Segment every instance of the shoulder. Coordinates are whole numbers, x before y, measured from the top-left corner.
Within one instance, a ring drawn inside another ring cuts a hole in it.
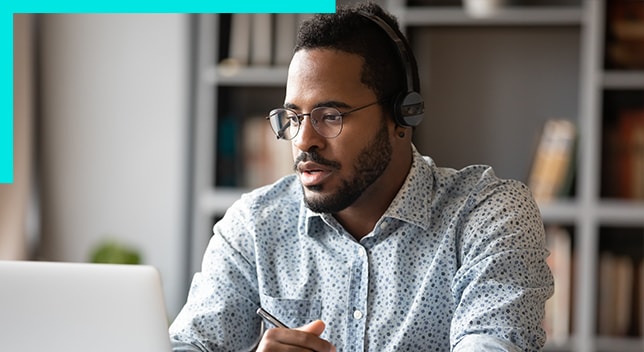
[[[518,216],[526,216],[536,219],[540,218],[540,213],[529,188],[522,181],[501,178],[496,175],[492,167],[487,165],[471,165],[458,170],[454,169],[437,167],[430,162],[429,164],[432,169],[433,182],[434,206],[466,218],[471,218],[473,214],[487,214],[492,216],[497,212],[508,212]]]
[[[278,227],[290,225],[297,219],[302,202],[301,190],[296,177],[292,175],[283,178],[270,185],[261,187],[244,194],[228,208],[223,217],[216,222],[213,228],[214,236],[225,242],[240,251],[246,247],[246,256],[251,257],[256,237],[270,236]]]
[[[414,162],[406,183],[395,201],[397,211],[402,212],[405,208],[422,209],[428,206],[432,215],[444,218],[445,216],[460,217],[466,216],[475,208],[494,209],[498,207],[509,209],[511,205],[518,204],[533,213],[537,210],[529,188],[520,181],[498,177],[491,166],[485,165],[472,165],[458,169],[437,166],[431,158],[415,152]],[[428,225],[434,221],[427,217]],[[410,217],[415,217],[411,213],[407,212]]]
[[[265,206],[268,203],[272,204],[279,203],[283,205],[290,204],[299,204],[301,200],[302,194],[301,186],[296,176],[293,174],[281,178],[272,184],[260,187],[242,195],[240,200],[247,206],[254,208]]]
[[[512,179],[504,179],[497,176],[491,166],[485,165],[471,165],[458,170],[449,168],[434,167],[433,171],[436,188],[444,192],[453,196],[478,197],[476,198],[486,197],[500,192],[501,195],[525,197],[529,200],[532,198],[531,193],[527,186],[523,182]]]
[[[278,180],[272,184],[260,187],[242,195],[226,212],[224,219],[229,218],[233,218],[238,221],[251,222],[269,218],[278,219],[280,214],[288,214],[297,213],[302,205],[302,192],[301,187],[295,175],[289,175]]]

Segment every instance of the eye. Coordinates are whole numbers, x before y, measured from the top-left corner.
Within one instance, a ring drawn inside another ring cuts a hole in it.
[[[327,122],[336,122],[341,119],[341,115],[337,114],[328,113],[323,115],[323,120]]]
[[[332,124],[341,122],[342,118],[342,115],[336,109],[332,108],[324,108],[326,109],[321,109],[320,114],[320,120],[326,123],[328,123]]]
[[[295,127],[299,126],[300,122],[300,117],[298,116],[294,113],[288,113],[288,115],[286,117],[289,125],[293,127]]]

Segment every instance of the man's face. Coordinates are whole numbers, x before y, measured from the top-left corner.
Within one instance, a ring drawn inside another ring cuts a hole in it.
[[[378,187],[373,185],[379,182],[391,159],[392,149],[389,137],[389,130],[392,124],[384,117],[381,106],[377,104],[344,116],[342,131],[338,137],[328,139],[318,134],[311,124],[309,116],[304,117],[299,133],[293,140],[293,152],[297,172],[304,191],[304,201],[312,211],[333,213],[338,212],[354,204],[366,192],[377,192]],[[324,49],[299,50],[294,56],[289,69],[286,93],[285,105],[299,113],[309,113],[313,108],[321,106],[332,106],[343,112],[371,103],[377,100],[373,91],[363,84],[360,79],[363,60],[360,56],[343,52]]]

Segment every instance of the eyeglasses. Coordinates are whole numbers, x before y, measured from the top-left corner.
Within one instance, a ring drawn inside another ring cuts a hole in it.
[[[274,132],[278,139],[291,140],[298,134],[303,120],[305,116],[309,116],[312,125],[317,132],[322,136],[326,138],[335,138],[341,133],[343,125],[343,117],[349,114],[367,108],[380,102],[377,101],[342,113],[334,107],[318,107],[311,110],[310,113],[300,114],[290,109],[284,108],[272,109],[267,117]]]

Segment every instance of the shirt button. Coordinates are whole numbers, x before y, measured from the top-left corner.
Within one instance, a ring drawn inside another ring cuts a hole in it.
[[[380,224],[380,228],[383,230],[384,230],[388,227],[388,223],[384,222]]]
[[[359,310],[355,310],[353,313],[353,317],[356,319],[361,319],[363,317],[363,313]]]
[[[364,247],[360,247],[358,251],[359,258],[360,257],[365,257],[366,255],[366,251]]]

